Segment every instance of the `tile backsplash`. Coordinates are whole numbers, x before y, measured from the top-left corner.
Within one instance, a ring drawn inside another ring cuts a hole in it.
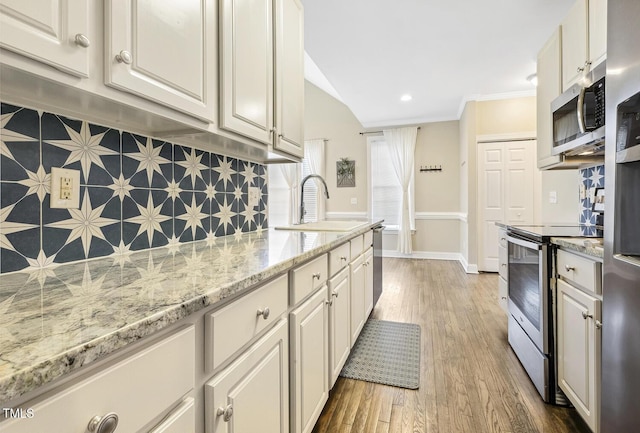
[[[0,154],[0,273],[86,259],[263,229],[267,227],[267,190],[265,166],[53,114],[10,105],[1,104]],[[50,207],[50,175],[52,166],[80,170],[80,209],[54,209]],[[248,187],[260,188],[260,199],[257,206],[248,206]]]
[[[581,206],[579,218],[579,223],[588,226],[593,226],[597,224],[597,217],[601,214],[592,212],[593,205],[589,191],[592,188],[604,187],[605,166],[602,165],[597,166],[580,170],[580,180],[587,193],[585,199],[580,199],[581,203]]]

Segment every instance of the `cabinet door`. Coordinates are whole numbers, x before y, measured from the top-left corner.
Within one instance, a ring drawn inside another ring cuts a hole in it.
[[[538,84],[536,88],[537,120],[537,165],[540,169],[558,164],[563,160],[560,155],[552,155],[553,141],[551,102],[562,93],[561,56],[561,35],[560,28],[558,28],[540,51],[537,58],[537,72]]]
[[[582,76],[588,56],[588,36],[587,32],[588,28],[587,0],[576,0],[562,24],[562,51],[563,91],[566,90]]]
[[[82,77],[89,77],[89,45],[93,42],[88,39],[88,1],[82,0],[0,0],[0,47],[16,52],[71,74]],[[90,49],[96,49],[94,44]]]
[[[327,287],[323,286],[319,291],[290,314],[291,356],[291,432],[296,433],[308,433],[312,431],[315,424],[323,409],[328,397],[329,350],[328,345],[328,312]]]
[[[105,33],[106,46],[105,61],[106,68],[105,79],[106,84],[208,121],[214,120],[216,102],[215,59],[216,32],[214,0],[182,0],[178,2],[171,0],[108,0],[105,4],[105,14],[106,18]]]
[[[365,285],[364,289],[365,307],[365,323],[373,308],[373,280],[374,276],[373,271],[374,271],[373,264],[373,248],[369,248],[365,253],[365,258],[364,262],[365,268]]]
[[[558,329],[558,383],[578,412],[595,432],[598,425],[598,413],[599,407],[597,383],[597,376],[600,369],[601,332],[595,328],[595,320],[601,320],[601,301],[573,287],[562,280],[558,280],[557,309]]]
[[[276,4],[275,24],[276,28],[276,64],[275,122],[277,134],[274,143],[275,148],[293,155],[303,157],[304,129],[304,50],[303,7],[300,0],[275,0]]]
[[[220,50],[221,74],[220,127],[267,144],[271,144],[273,121],[273,51],[272,0],[220,0]]]
[[[205,385],[206,433],[244,433],[248,432],[285,433],[289,431],[288,392],[288,337],[287,320],[282,320],[269,332],[222,372],[215,376],[213,380]]]
[[[502,310],[508,315],[508,285],[507,280],[500,276],[499,275],[498,284],[498,303]]]
[[[351,335],[350,339],[352,348],[354,345],[364,324],[365,318],[365,275],[364,256],[361,256],[350,264],[350,298],[350,311],[351,315],[350,322],[350,329]]]
[[[339,374],[347,359],[350,351],[350,307],[349,284],[349,270],[347,268],[330,280],[329,287],[329,297],[330,301],[329,318],[329,368],[330,366],[329,388],[332,388],[339,375]]]
[[[606,57],[607,47],[607,0],[589,0],[589,58],[592,68],[603,61]]]

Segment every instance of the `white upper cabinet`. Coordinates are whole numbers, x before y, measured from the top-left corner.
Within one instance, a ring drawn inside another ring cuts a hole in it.
[[[587,72],[605,59],[606,55],[606,18],[607,0],[576,0],[562,24],[562,56],[563,90],[567,89],[576,82]]]
[[[303,8],[300,0],[276,0],[276,71],[276,93],[275,126],[277,134],[274,143],[275,148],[293,155],[303,157],[304,127],[304,49]]]
[[[558,27],[538,54],[537,61],[537,72],[538,84],[536,88],[537,118],[537,167],[541,169],[559,164],[562,160],[561,155],[552,155],[553,141],[551,104],[553,100],[561,94],[562,90],[561,61],[561,36],[560,29]]]
[[[214,121],[216,105],[216,88],[211,77],[215,77],[216,31],[215,0],[182,0],[178,2],[171,0],[110,0],[105,3],[105,50],[105,80],[106,84],[208,121]]]
[[[0,47],[13,51],[76,76],[83,77],[89,77],[89,55],[88,51],[92,41],[88,37],[89,20],[88,15],[88,1],[81,0],[0,0]]]
[[[219,58],[221,63],[220,92],[220,127],[252,139],[293,155],[302,157],[303,153],[304,72],[303,67],[303,5],[297,0],[220,0],[220,49]]]

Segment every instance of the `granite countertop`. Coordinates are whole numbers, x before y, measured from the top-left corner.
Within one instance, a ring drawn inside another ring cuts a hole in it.
[[[560,238],[552,237],[550,242],[565,249],[585,254],[593,257],[597,259],[603,260],[604,254],[604,250],[599,238]]]
[[[372,222],[348,232],[309,232],[269,230],[172,246],[30,271],[2,275],[0,290],[0,402],[7,402],[110,354],[123,347],[170,325],[201,309],[212,307],[226,298],[239,294],[257,283],[284,272],[299,263],[329,250],[376,225]]]

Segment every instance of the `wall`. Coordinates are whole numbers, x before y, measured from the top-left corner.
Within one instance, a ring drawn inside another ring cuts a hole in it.
[[[599,221],[597,221],[600,214],[592,211],[593,202],[592,197],[595,192],[595,188],[605,188],[605,165],[600,165],[598,166],[579,170],[579,184],[583,185],[586,193],[585,198],[579,198],[579,210],[578,215],[579,219],[579,223],[587,226],[602,225]]]
[[[2,104],[2,117],[0,169],[0,273],[99,257],[119,253],[212,238],[265,228],[267,200],[266,170],[264,166],[158,140],[44,112]],[[80,209],[51,209],[49,199],[50,174],[52,166],[81,170]],[[258,206],[248,207],[248,186],[256,186],[261,190]]]
[[[540,217],[538,221],[541,223],[578,223],[578,216],[580,212],[580,205],[579,194],[580,172],[576,169],[569,170],[547,170],[541,171],[541,195],[540,193],[541,206]],[[549,192],[556,192],[557,203],[550,203],[549,198]]]

